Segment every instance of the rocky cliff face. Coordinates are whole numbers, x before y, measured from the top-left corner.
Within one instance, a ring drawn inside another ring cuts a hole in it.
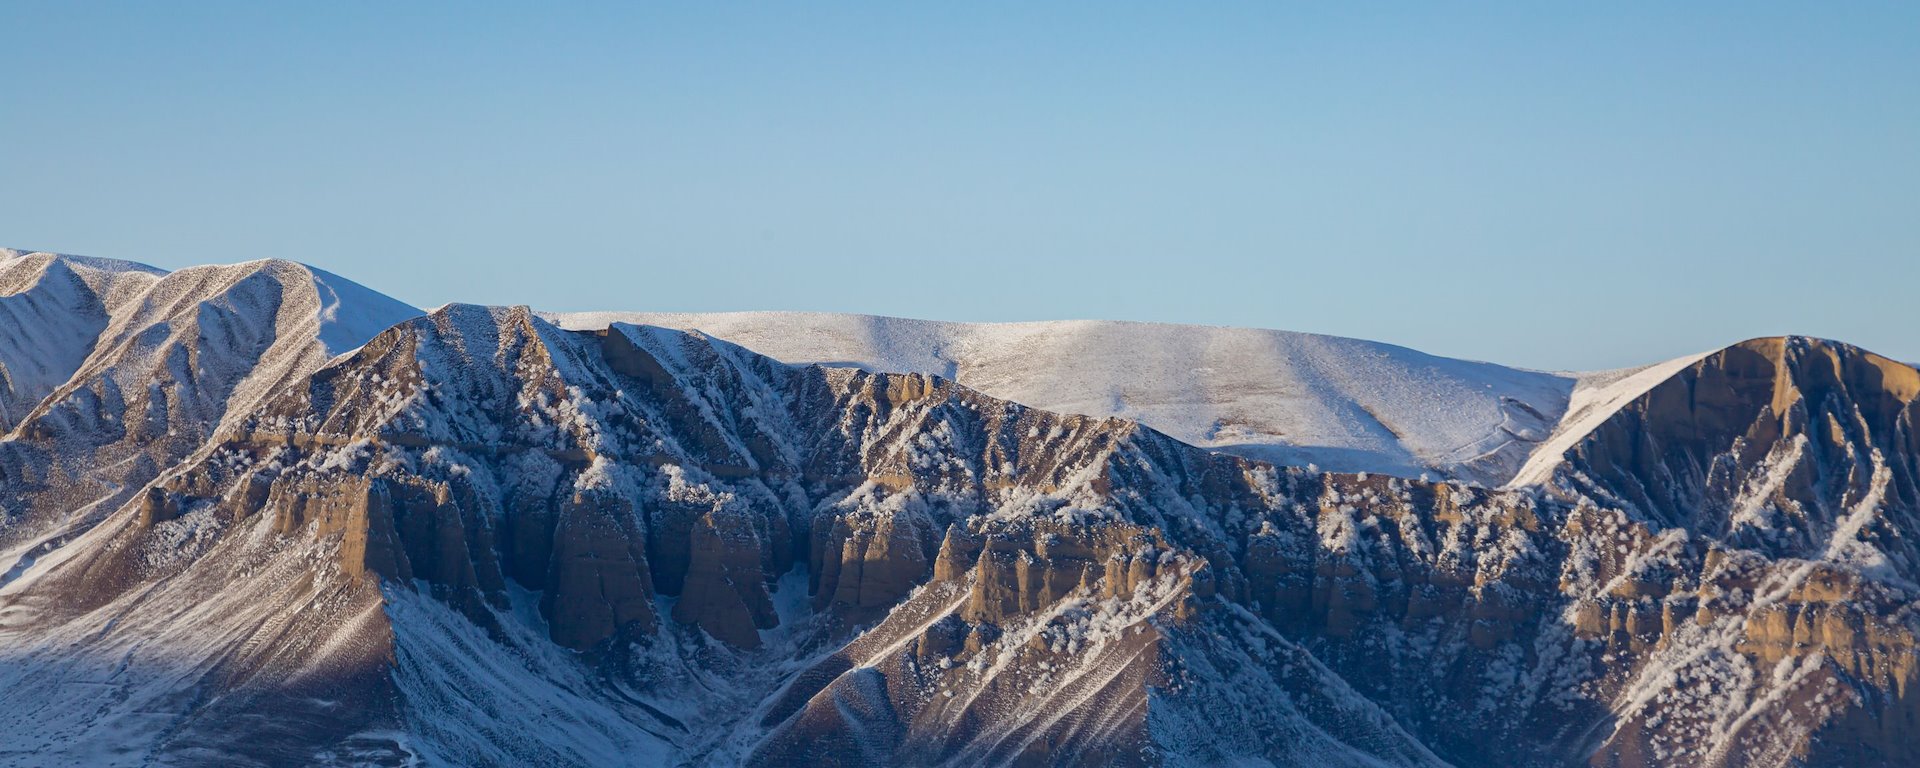
[[[347,356],[298,366],[193,421],[200,441],[184,451],[148,432],[68,431],[151,459],[151,476],[62,538],[23,537],[0,557],[0,682],[15,693],[0,728],[21,737],[0,762],[53,755],[95,763],[793,764],[1205,764],[1242,761],[1324,765],[1899,765],[1915,761],[1913,557],[1905,532],[1915,512],[1913,413],[1920,373],[1857,349],[1805,339],[1754,340],[1702,358],[1623,403],[1550,463],[1542,485],[1498,490],[1383,475],[1328,474],[1202,451],[1125,420],[1055,414],[995,399],[937,377],[783,365],[706,335],[627,325],[565,331],[524,310],[454,305],[392,327]],[[47,451],[43,466],[80,478],[92,453]],[[16,452],[47,443],[21,429]]]
[[[1572,449],[1546,488],[1551,495],[1582,505],[1582,520],[1625,531],[1623,551],[1575,550],[1579,578],[1608,587],[1578,604],[1574,617],[1579,632],[1620,648],[1629,706],[1615,708],[1621,722],[1594,762],[1630,765],[1682,752],[1708,763],[1733,764],[1756,755],[1775,761],[1815,764],[1908,764],[1920,759],[1912,740],[1885,730],[1912,721],[1915,550],[1907,532],[1915,529],[1915,417],[1920,378],[1913,367],[1835,342],[1795,337],[1757,339],[1708,355],[1630,402]]]

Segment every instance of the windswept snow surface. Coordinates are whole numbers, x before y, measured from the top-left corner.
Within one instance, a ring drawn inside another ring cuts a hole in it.
[[[854,366],[881,372],[922,372],[948,377],[990,395],[1053,411],[1132,419],[1194,445],[1280,463],[1346,472],[1368,471],[1407,476],[1430,474],[1491,485],[1505,482],[1565,413],[1575,377],[1446,358],[1377,342],[1274,330],[1100,321],[969,324],[846,314],[781,312],[699,313],[546,313],[563,328],[596,329],[618,322],[697,330],[790,363]]]
[[[1642,367],[1590,373],[1579,376],[1563,418],[1548,439],[1536,447],[1525,463],[1507,484],[1512,488],[1546,482],[1567,452],[1626,405],[1694,363],[1709,355],[1710,351],[1685,356]]]
[[[304,266],[310,275],[320,304],[318,314],[321,324],[317,337],[331,355],[340,355],[357,348],[383,331],[402,321],[423,314],[421,310],[334,274],[311,266]]]

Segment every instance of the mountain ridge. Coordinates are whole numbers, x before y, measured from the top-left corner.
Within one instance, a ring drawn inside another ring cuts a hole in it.
[[[1100,321],[1060,321],[978,324],[853,315],[782,313],[547,313],[562,327],[589,326],[611,320],[702,330],[788,362],[854,365],[889,372],[914,371],[953,378],[990,394],[1047,409],[1136,419],[1195,445],[1295,465],[1314,464],[1338,471],[1380,471],[1406,476],[1456,477],[1488,485],[1500,485],[1523,460],[1530,444],[1552,429],[1578,377],[1438,357],[1407,348],[1341,337],[1257,329]]]
[[[272,264],[234,279],[180,280],[184,300],[121,313],[94,370],[0,440],[0,481],[11,498],[0,553],[0,683],[16,705],[0,710],[0,765],[59,759],[100,764],[914,764],[1895,765],[1913,761],[1917,553],[1905,534],[1920,524],[1920,371],[1851,346],[1802,337],[1760,338],[1638,372],[1589,377],[1557,434],[1533,442],[1529,482],[1509,487],[1281,465],[1196,447],[1130,419],[1036,409],[934,374],[784,363],[719,335],[621,323],[569,330],[526,308],[451,305],[394,322],[341,355],[321,341],[323,279]],[[168,428],[128,427],[111,391],[162,391]]]

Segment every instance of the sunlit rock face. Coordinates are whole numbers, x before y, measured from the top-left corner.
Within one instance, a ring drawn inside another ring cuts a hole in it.
[[[1502,489],[1386,473],[1332,473],[1203,450],[1126,419],[1056,413],[989,396],[937,375],[784,364],[706,334],[629,324],[567,329],[524,309],[453,305],[419,316],[323,273],[277,262],[176,274],[22,254],[0,271],[0,311],[65,325],[41,350],[0,332],[10,432],[0,446],[7,507],[0,566],[0,764],[1123,765],[1901,765],[1918,763],[1914,676],[1915,369],[1844,345],[1802,338],[1761,339],[1612,381],[1539,438],[1516,483]]]
[[[1916,530],[1916,432],[1920,377],[1913,367],[1846,345],[1807,337],[1754,339],[1703,357],[1634,399],[1570,450],[1546,487],[1551,496],[1580,503],[1583,531],[1617,531],[1612,554],[1590,532],[1573,556],[1575,579],[1610,586],[1579,605],[1574,622],[1583,636],[1602,638],[1637,670],[1615,736],[1595,762],[1627,764],[1689,754],[1727,765],[1752,755],[1817,764],[1908,764],[1920,759],[1913,740],[1889,732],[1913,721],[1913,592],[1919,559],[1908,532]]]

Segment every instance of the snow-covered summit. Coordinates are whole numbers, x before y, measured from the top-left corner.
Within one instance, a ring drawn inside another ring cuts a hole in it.
[[[17,410],[45,397],[38,410],[46,411],[60,400],[113,378],[116,392],[139,393],[153,386],[180,390],[167,407],[175,412],[185,406],[194,421],[217,421],[230,405],[249,405],[281,383],[310,372],[330,358],[356,348],[387,327],[421,313],[417,309],[322,270],[287,260],[267,259],[228,265],[195,266],[168,272],[136,263],[60,255],[18,254],[0,265],[0,277],[38,269],[39,280],[7,279],[9,286],[31,285],[0,302],[17,302],[0,312],[36,313],[38,322],[13,326],[37,330],[0,347],[0,368],[36,374],[30,390],[16,383]]]
[[[563,328],[594,329],[618,322],[698,330],[787,362],[860,367],[876,371],[929,373],[949,377],[982,392],[1047,410],[1133,419],[1193,445],[1294,465],[1415,476],[1426,473],[1491,485],[1506,482],[1564,415],[1576,377],[1441,357],[1379,342],[1276,330],[1104,321],[1069,321],[977,324],[846,314],[785,312],[699,313],[592,312],[546,314]]]
[[[254,275],[289,288],[288,305],[295,312],[310,312],[315,320],[312,333],[332,355],[348,352],[397,322],[422,314],[421,310],[328,271],[298,262],[273,257],[227,265],[199,265],[172,272],[133,261],[5,248],[0,248],[0,300],[24,305],[35,299],[55,298],[64,306],[81,310],[94,309],[112,315],[136,302],[175,304],[180,300],[211,299]],[[24,295],[30,299],[13,300]]]

